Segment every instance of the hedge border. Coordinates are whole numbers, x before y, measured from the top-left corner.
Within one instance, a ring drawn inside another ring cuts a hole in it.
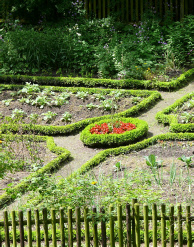
[[[152,145],[156,144],[158,140],[164,140],[162,141],[173,140],[194,140],[194,133],[168,133],[164,134],[160,134],[144,140],[135,144],[130,145],[126,146],[122,146],[120,147],[107,149],[102,151],[97,154],[91,159],[85,163],[78,169],[69,176],[66,178],[69,179],[74,178],[80,175],[85,173],[105,160],[106,160],[107,157],[112,156],[116,156],[122,154],[127,154],[131,152],[132,151],[137,151],[145,148],[151,145]],[[61,182],[63,181],[62,179]]]
[[[126,123],[131,123],[136,125],[136,129],[131,130],[125,132],[121,134],[101,134],[103,135],[97,134],[91,134],[89,130],[97,124],[99,125],[105,122],[109,123],[114,119],[105,119],[94,123],[89,125],[81,132],[80,139],[85,145],[90,146],[103,146],[108,145],[106,146],[115,145],[122,145],[131,143],[135,141],[136,141],[148,133],[148,125],[146,121],[135,118],[119,118],[119,121],[122,121]]]
[[[67,149],[60,147],[56,146],[54,142],[54,138],[53,137],[43,136],[33,136],[23,135],[24,138],[28,139],[33,138],[37,141],[46,141],[47,147],[51,152],[55,153],[59,156],[58,157],[51,161],[41,168],[27,177],[26,176],[25,180],[13,187],[14,188],[8,189],[12,192],[10,194],[4,193],[0,196],[0,208],[1,208],[6,204],[12,201],[16,198],[19,193],[24,193],[28,190],[28,186],[32,178],[36,177],[48,172],[51,173],[55,170],[59,168],[62,162],[63,162],[70,158],[71,154]],[[19,135],[12,135],[11,134],[10,139],[14,140],[14,137],[18,138],[21,136]],[[1,138],[4,136],[10,136],[8,135],[0,134]]]
[[[53,126],[35,125],[25,124],[15,125],[13,126],[9,124],[4,124],[0,125],[0,130],[1,128],[2,133],[6,133],[6,131],[11,131],[16,132],[21,128],[23,132],[28,132],[33,130],[35,133],[47,135],[67,134],[78,131],[84,128],[89,124],[111,117],[111,115],[105,115],[99,117],[89,118],[82,120],[72,124],[70,124],[63,126]],[[122,90],[123,93],[129,94],[135,96],[147,96],[147,98],[146,98],[136,105],[135,105],[129,109],[119,113],[114,114],[113,116],[120,117],[129,117],[137,115],[140,111],[144,110],[151,106],[156,102],[161,99],[161,95],[159,92],[155,91],[151,91],[151,92],[146,90],[142,92],[142,90]],[[91,93],[100,92],[108,92],[115,91],[115,89],[108,89],[76,88],[54,87],[53,91],[61,91],[65,89],[71,90],[71,89],[75,92],[82,90],[87,91]],[[23,87],[22,85],[15,85],[11,84],[13,85],[8,85],[8,89],[15,89]],[[46,87],[42,87],[40,88],[44,88]]]
[[[80,86],[89,87],[101,87],[118,88],[129,89],[133,88],[142,89],[158,89],[166,91],[175,90],[184,86],[190,81],[194,78],[194,68],[193,68],[180,75],[178,78],[173,80],[169,82],[165,82],[146,80],[124,79],[119,80],[105,79],[84,78],[80,78],[76,77],[75,78],[69,77],[59,77],[39,76],[17,75],[0,75],[0,81],[7,84],[11,83],[24,84],[24,82],[29,81],[36,83],[40,85],[44,85],[67,86],[71,86],[82,87]]]
[[[194,125],[193,123],[183,124],[178,123],[178,120],[175,114],[173,114],[167,115],[170,113],[178,107],[178,108],[180,107],[187,101],[193,97],[194,97],[194,92],[193,92],[185,95],[181,98],[174,102],[173,104],[161,111],[156,114],[156,119],[157,119],[159,123],[168,124],[170,125],[169,131],[177,133],[182,132],[194,132]]]

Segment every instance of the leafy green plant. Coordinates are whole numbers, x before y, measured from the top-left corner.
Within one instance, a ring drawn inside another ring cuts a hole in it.
[[[183,123],[193,123],[194,121],[194,114],[193,113],[185,112],[181,114],[181,118]]]
[[[86,105],[87,109],[91,110],[99,107],[97,106],[99,105],[96,105],[92,103]]]
[[[28,115],[21,109],[17,109],[17,108],[13,110],[12,113],[11,118],[14,119],[21,119],[25,117],[26,116]]]
[[[176,164],[173,162],[170,166],[170,180],[169,181],[171,186],[172,186],[175,180],[176,176]]]
[[[116,110],[118,109],[118,105],[116,103],[115,104],[113,100],[109,99],[102,101],[100,105],[99,104],[99,108],[101,108],[105,111],[109,111]]]
[[[51,104],[57,106],[61,106],[65,104],[68,104],[70,102],[63,97],[61,96],[55,96],[53,100],[52,99]]]
[[[146,162],[146,163],[151,169],[155,179],[156,183],[160,185],[161,183],[161,178],[159,172],[159,166],[161,166],[163,161],[162,160],[156,161],[156,156],[153,154],[148,155],[150,156],[145,156]]]
[[[141,97],[132,97],[132,104],[136,104],[135,105],[139,103],[142,99]]]
[[[115,164],[115,168],[114,171],[120,171],[122,169],[122,165],[120,161]]]
[[[49,99],[46,95],[44,96],[38,96],[33,100],[31,102],[32,105],[35,105],[41,107],[39,108],[44,108],[44,106],[46,106],[50,105],[50,97]]]
[[[71,122],[72,116],[73,115],[68,112],[65,112],[62,116],[61,121],[67,122]]]
[[[5,106],[9,106],[12,100],[13,102],[13,99],[8,99],[6,100],[2,100],[2,102]]]
[[[44,116],[43,119],[45,121],[48,123],[49,123],[56,118],[57,114],[58,113],[56,113],[49,111],[45,113],[42,113],[42,116]]]
[[[177,159],[180,160],[186,164],[186,165],[188,169],[191,165],[192,161],[192,157],[194,157],[194,156],[191,156],[187,157],[184,155],[183,155]]]
[[[40,88],[38,84],[31,84],[31,82],[26,82],[26,84],[19,92],[18,90],[18,94],[27,95],[31,95],[37,93],[41,92],[40,91]]]
[[[96,100],[102,101],[105,100],[105,96],[102,94],[94,94],[90,97]]]
[[[76,93],[76,97],[80,99],[84,100],[88,98],[88,92],[79,91]]]
[[[26,103],[26,104],[30,104],[31,102],[31,94],[30,96],[26,98],[22,97],[21,99],[18,99],[19,102],[23,104]]]
[[[60,95],[60,97],[64,98],[65,100],[70,99],[70,97],[72,93],[68,92],[62,92]]]
[[[35,113],[33,113],[29,115],[29,117],[30,121],[34,124],[37,122],[39,115]]]

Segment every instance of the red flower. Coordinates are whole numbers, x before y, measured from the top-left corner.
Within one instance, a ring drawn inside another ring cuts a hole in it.
[[[108,123],[102,123],[101,125],[97,125],[97,124],[92,128],[90,130],[91,134],[121,134],[127,131],[129,131],[136,128],[135,124],[129,123],[125,123],[121,121],[119,122],[117,121],[112,124],[111,123],[107,124]]]

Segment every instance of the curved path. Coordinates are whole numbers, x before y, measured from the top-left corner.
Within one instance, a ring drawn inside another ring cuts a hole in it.
[[[55,144],[59,146],[67,149],[71,152],[73,159],[61,168],[58,172],[54,174],[54,176],[65,177],[69,175],[73,172],[79,168],[86,162],[103,149],[97,149],[91,148],[84,146],[80,139],[80,134],[58,137],[54,137]],[[160,92],[162,96],[162,100],[160,101],[150,109],[146,112],[139,115],[138,118],[144,120],[148,122],[149,128],[148,137],[160,134],[169,132],[169,126],[164,127],[162,124],[158,124],[157,120],[155,118],[156,112],[160,111],[174,103],[178,99],[179,99],[188,93],[194,91],[194,82],[190,82],[190,84],[183,88],[175,92]]]

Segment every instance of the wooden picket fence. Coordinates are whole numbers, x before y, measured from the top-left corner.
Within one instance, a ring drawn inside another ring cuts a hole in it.
[[[168,240],[171,247],[175,246],[175,236],[174,238],[175,228],[178,233],[178,245],[183,247],[183,230],[185,226],[187,241],[187,246],[190,247],[194,244],[194,238],[192,241],[192,230],[194,218],[191,215],[190,206],[186,206],[186,213],[183,217],[182,208],[180,204],[177,207],[177,215],[174,215],[175,208],[172,204],[166,214],[166,204],[162,204],[159,213],[156,204],[153,204],[149,212],[148,204],[144,204],[141,208],[136,199],[132,199],[132,205],[127,204],[124,212],[123,207],[119,205],[117,208],[117,214],[113,213],[113,208],[111,205],[108,214],[103,209],[100,210],[100,215],[95,208],[92,208],[91,212],[85,207],[83,211],[83,216],[81,216],[81,209],[77,207],[74,213],[70,207],[66,213],[64,209],[56,210],[47,211],[46,207],[42,210],[35,209],[33,215],[31,210],[27,210],[27,216],[24,220],[23,211],[19,211],[17,217],[15,211],[11,211],[10,218],[7,211],[3,212],[4,220],[0,221],[0,247],[4,246],[9,247],[12,243],[14,247],[16,247],[18,243],[22,247],[26,244],[31,247],[35,244],[40,247],[43,242],[46,247],[50,245],[52,239],[52,247],[58,247],[56,245],[72,247],[76,245],[78,247],[85,246],[87,247],[92,246],[96,247],[100,246],[104,247],[108,246],[112,247],[119,246],[119,247],[128,246],[139,247],[141,243],[140,236],[140,229],[144,230],[144,242],[145,246],[149,246],[149,228],[152,229],[152,246],[156,247],[158,238],[158,230],[160,227],[161,236],[160,236],[162,247],[166,246],[167,241],[166,236],[167,224],[169,227],[169,238]],[[32,233],[35,232],[36,242],[32,241]],[[16,229],[19,230],[20,237],[17,239]],[[52,231],[52,236],[50,240],[48,231]],[[10,232],[12,232],[12,242],[10,239]],[[45,233],[41,238],[41,231]],[[143,212],[141,215],[140,211],[143,207]],[[26,241],[24,231],[27,235],[27,239]],[[2,239],[3,234],[5,239],[3,241]],[[50,211],[50,217],[47,216]],[[115,240],[117,235],[118,240]],[[60,231],[59,235],[56,234]]]
[[[158,13],[162,18],[167,16],[167,12],[172,14],[175,21],[181,20],[184,16],[190,14],[194,14],[194,0],[116,0],[112,1],[110,0],[85,0],[85,8],[87,17],[94,16],[97,18],[104,18],[113,14],[115,14],[119,20],[129,22],[137,22],[142,20],[143,14],[149,9],[153,11],[154,13]]]
[[[194,0],[113,0],[115,1],[109,0],[78,0],[83,1],[86,12],[86,18],[93,17],[101,19],[101,18],[105,18],[111,15],[116,15],[118,20],[124,21],[129,23],[130,22],[137,22],[141,20],[144,13],[150,8],[153,12],[157,12],[161,17],[167,16],[167,12],[171,12],[175,21],[179,21],[185,16],[190,14],[194,14]],[[10,9],[10,5],[9,0],[0,0],[0,19],[6,19]]]

